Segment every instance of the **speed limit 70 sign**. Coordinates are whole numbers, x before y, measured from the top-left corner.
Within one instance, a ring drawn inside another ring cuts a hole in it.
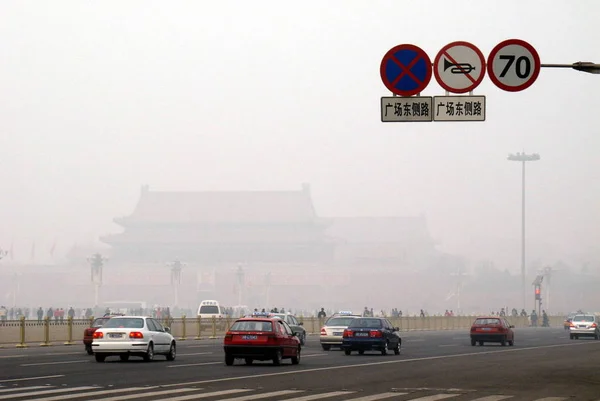
[[[521,91],[528,88],[534,83],[538,76],[540,71],[541,65],[539,56],[536,50],[527,42],[517,39],[511,39],[502,42],[495,47],[490,53],[487,63],[488,74],[493,83],[500,88],[506,91],[514,92]]]

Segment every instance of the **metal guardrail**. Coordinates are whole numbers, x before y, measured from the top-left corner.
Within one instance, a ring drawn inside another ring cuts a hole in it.
[[[94,319],[74,319],[68,318],[63,321],[57,321],[47,318],[40,320],[27,320],[23,317],[18,320],[0,321],[0,347],[16,343],[16,348],[25,348],[31,345],[51,346],[57,343],[61,343],[68,346],[82,343],[84,332],[91,324]],[[178,341],[212,339],[221,338],[237,318],[203,319],[199,317],[189,318],[185,316],[180,318],[173,318],[159,319],[165,327],[169,327],[172,334]],[[423,331],[466,330],[470,328],[475,316],[456,316],[452,317],[438,316],[429,317],[388,317],[391,323],[402,332]],[[308,335],[319,335],[325,320],[314,317],[305,317],[299,316],[298,320],[302,323]],[[529,327],[530,323],[528,317],[506,317],[510,324],[518,328]],[[563,327],[564,316],[550,316],[549,320],[552,327]]]

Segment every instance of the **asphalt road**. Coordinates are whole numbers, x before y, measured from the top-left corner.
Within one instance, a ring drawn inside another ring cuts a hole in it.
[[[122,363],[117,357],[108,358],[106,363],[98,363],[84,352],[83,345],[0,349],[0,400],[24,400],[33,399],[46,401],[79,400],[160,400],[182,401],[195,399],[240,401],[257,399],[306,401],[319,399],[367,401],[383,399],[431,401],[445,399],[460,401],[539,400],[600,400],[600,340],[569,340],[567,331],[555,328],[516,329],[515,347],[502,347],[494,344],[471,347],[467,331],[459,331],[403,333],[402,353],[398,356],[373,353],[345,355],[339,350],[321,351],[317,337],[310,337],[303,351],[301,363],[293,367],[287,359],[279,368],[263,362],[247,367],[241,360],[231,367],[224,366],[221,340],[182,341],[178,343],[178,355],[176,361],[168,362],[161,355],[149,364],[137,358]]]

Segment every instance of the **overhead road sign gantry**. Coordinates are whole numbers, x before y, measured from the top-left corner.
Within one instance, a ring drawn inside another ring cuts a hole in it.
[[[498,44],[490,53],[487,62],[488,75],[494,84],[505,91],[516,92],[529,88],[536,80],[539,74],[541,66],[539,55],[533,46],[523,40],[515,39],[509,39]]]
[[[381,62],[380,69],[380,76],[385,86],[394,94],[400,96],[412,96],[418,94],[427,87],[431,79],[432,71],[431,61],[427,53],[417,46],[409,44],[401,44],[390,49],[384,56]]]
[[[434,60],[433,72],[438,83],[447,91],[453,93],[464,93],[473,91],[481,83],[485,76],[485,58],[482,52],[474,45],[468,42],[460,41],[456,41],[445,46],[439,51]]]

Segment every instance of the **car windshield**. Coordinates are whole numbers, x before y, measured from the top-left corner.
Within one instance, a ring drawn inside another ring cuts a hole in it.
[[[284,320],[285,320],[285,316],[287,315],[283,314],[271,314],[272,317],[278,318]]]
[[[102,328],[131,328],[140,329],[144,327],[144,319],[140,318],[110,318]]]
[[[326,326],[345,326],[345,327],[349,326],[351,322],[355,320],[357,318],[351,317],[337,317],[329,319],[326,323]]]
[[[219,310],[218,306],[212,305],[202,305],[200,309],[200,314],[219,314]]]
[[[593,322],[594,320],[594,316],[588,315],[578,315],[573,318],[573,321],[578,322]]]
[[[377,319],[359,318],[357,319],[353,319],[350,323],[348,327],[351,328],[380,328],[382,327],[381,320]]]
[[[500,325],[500,321],[499,319],[489,318],[482,318],[480,319],[475,319],[477,320],[473,323],[476,325]]]
[[[273,331],[272,323],[268,321],[237,321],[231,326],[230,331],[242,331],[263,332],[269,332]]]
[[[110,318],[98,318],[94,320],[91,327],[100,327],[104,325],[109,319]]]

